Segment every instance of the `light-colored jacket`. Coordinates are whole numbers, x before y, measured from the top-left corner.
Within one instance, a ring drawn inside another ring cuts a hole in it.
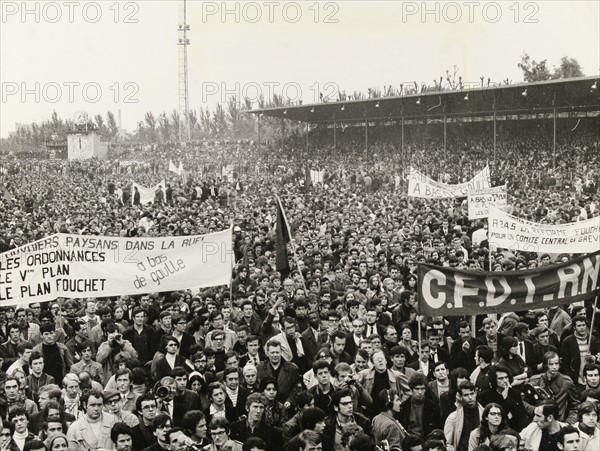
[[[600,450],[600,430],[597,426],[591,436],[582,431],[579,427],[579,423],[577,423],[573,426],[579,430],[581,442],[580,443],[580,451],[595,451]]]
[[[89,451],[95,451],[101,448],[109,450],[115,449],[112,441],[110,437],[111,430],[113,425],[118,421],[116,416],[103,411],[101,421],[101,432],[99,437],[96,437],[89,423],[86,415],[72,423],[67,432],[69,447],[73,449]]]
[[[107,341],[102,342],[98,349],[96,359],[98,363],[102,364],[104,372],[104,379],[101,384],[105,386],[109,379],[116,369],[114,366],[114,358],[121,353],[125,359],[133,359],[138,357],[138,354],[129,341],[123,339],[123,348],[117,353],[113,354],[113,349]]]
[[[405,375],[391,370],[392,369],[387,369],[390,387],[396,389],[401,396],[401,400],[402,402],[409,398],[412,393]],[[374,398],[379,394],[372,392],[374,384],[375,370],[374,368],[369,368],[364,370],[360,371],[359,375],[360,377],[359,381],[367,392]]]
[[[288,338],[284,332],[281,332],[270,339],[269,341],[276,341],[280,343],[281,347],[282,357],[288,362],[292,362],[294,356],[293,355],[289,343]],[[296,338],[295,341],[298,356],[301,357],[305,355],[303,346],[300,338]],[[265,344],[265,352],[267,352],[267,348]]]
[[[533,451],[544,451],[539,449],[541,442],[543,432],[535,422],[533,422],[523,429],[520,434],[521,440],[524,444],[525,449],[529,449]],[[559,422],[561,428],[567,426],[567,423]]]
[[[480,439],[481,432],[481,428],[479,427],[478,427],[471,432],[469,439],[468,447],[468,451],[472,451],[476,448],[481,445],[489,445],[490,441],[488,437],[483,443],[479,443]]]
[[[455,451],[457,448],[463,431],[464,419],[464,412],[462,404],[457,404],[457,410],[451,413],[446,420],[444,426],[444,432],[446,439],[448,451]],[[480,417],[481,418],[484,409],[481,405],[477,404]]]
[[[243,447],[242,449],[243,444],[240,442],[232,440],[228,440],[224,445],[222,448],[217,449],[216,445],[212,444],[207,445],[202,449],[205,451],[217,451],[220,449],[225,449],[233,451],[242,451]]]
[[[372,425],[373,430],[372,432],[375,439],[376,443],[380,443],[381,441],[386,440],[391,444],[400,444],[407,434],[406,430],[404,428],[400,423],[400,422],[387,412],[384,411],[373,418]]]

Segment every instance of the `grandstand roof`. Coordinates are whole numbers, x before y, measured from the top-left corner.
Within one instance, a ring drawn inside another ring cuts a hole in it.
[[[495,86],[449,91],[430,91],[402,96],[373,98],[365,100],[335,101],[331,102],[250,110],[248,113],[283,119],[314,123],[347,122],[364,121],[366,117],[372,120],[384,120],[398,118],[428,118],[444,116],[469,117],[493,114],[494,106],[497,114],[508,115],[540,113],[549,113],[556,107],[558,112],[600,112],[599,76],[591,76],[502,86]]]

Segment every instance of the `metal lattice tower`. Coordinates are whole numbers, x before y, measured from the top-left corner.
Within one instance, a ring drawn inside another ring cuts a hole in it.
[[[189,107],[188,73],[187,48],[191,43],[187,36],[190,28],[187,23],[186,4],[186,0],[180,0],[179,19],[178,31],[179,35],[178,42],[179,49],[178,53],[179,69],[179,116],[180,114],[179,137],[180,141],[188,141],[190,138]]]

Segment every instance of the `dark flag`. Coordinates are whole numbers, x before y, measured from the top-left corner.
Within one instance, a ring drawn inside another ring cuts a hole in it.
[[[312,184],[311,173],[310,167],[307,165],[305,168],[305,182],[304,184],[305,192],[308,193],[309,189]]]
[[[289,258],[286,245],[291,242],[291,237],[289,228],[281,202],[279,198],[277,198],[277,215],[276,238],[276,270],[280,272],[283,279],[284,279],[290,274]]]

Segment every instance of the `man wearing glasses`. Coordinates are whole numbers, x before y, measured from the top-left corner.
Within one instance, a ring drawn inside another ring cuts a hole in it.
[[[229,434],[229,422],[223,418],[219,417],[212,419],[209,428],[213,443],[204,448],[205,451],[218,451],[222,450],[239,451],[243,451],[242,444],[243,443],[230,439]],[[146,451],[155,451],[147,449]]]
[[[354,403],[352,397],[352,392],[348,389],[343,389],[335,392],[332,397],[332,403],[335,414],[328,416],[325,420],[325,428],[322,435],[327,436],[336,443],[341,443],[341,439],[344,431],[348,429],[350,425],[355,425],[362,429],[364,433],[371,434],[371,423],[369,419],[362,414],[354,412]]]
[[[168,432],[172,429],[172,422],[170,416],[165,413],[161,413],[156,416],[152,421],[153,433],[155,437],[156,441],[151,445],[143,449],[142,451],[161,451],[170,450],[170,448],[167,437]]]
[[[137,450],[143,449],[151,445],[154,441],[153,426],[152,424],[158,413],[157,402],[156,398],[150,394],[145,394],[136,399],[136,410],[141,420],[137,426],[132,429],[133,448]]]
[[[104,393],[105,406],[104,407],[106,412],[110,413],[116,416],[118,422],[121,422],[132,428],[139,425],[139,420],[134,414],[129,411],[122,409],[121,394],[118,390],[106,390]]]

